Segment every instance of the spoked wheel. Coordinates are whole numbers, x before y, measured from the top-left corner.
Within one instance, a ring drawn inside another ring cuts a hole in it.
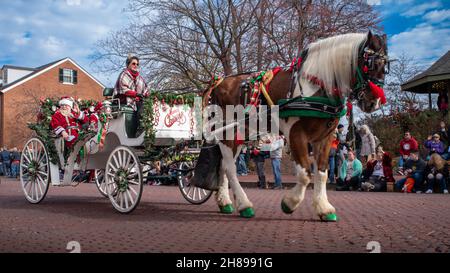
[[[135,209],[139,202],[142,194],[143,186],[142,172],[139,160],[135,153],[130,148],[123,146],[118,146],[110,155],[106,165],[105,172],[106,192],[115,209],[122,213],[130,213]]]
[[[105,180],[105,170],[103,169],[95,169],[94,176],[94,180],[99,191],[104,197],[108,197]]]
[[[212,191],[203,189],[190,184],[190,180],[194,175],[194,162],[182,162],[180,165],[178,175],[178,185],[181,192],[183,196],[186,200],[192,204],[199,205],[205,203],[211,196],[213,192]]]
[[[43,200],[48,190],[50,173],[48,153],[42,141],[37,138],[31,138],[25,145],[22,152],[20,164],[20,179],[22,188],[26,198],[30,203],[37,204]]]

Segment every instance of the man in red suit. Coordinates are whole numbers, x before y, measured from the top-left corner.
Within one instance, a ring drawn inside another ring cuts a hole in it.
[[[88,118],[84,112],[79,110],[78,105],[70,98],[62,98],[59,102],[60,108],[52,115],[52,119],[50,125],[54,132],[58,136],[62,136],[65,141],[66,147],[72,147],[76,141],[78,137],[81,127],[80,125],[88,122]]]

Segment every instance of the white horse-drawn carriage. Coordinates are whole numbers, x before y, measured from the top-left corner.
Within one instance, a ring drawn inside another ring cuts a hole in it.
[[[46,196],[49,186],[73,186],[78,184],[74,182],[75,173],[82,171],[90,170],[95,172],[94,179],[101,194],[109,198],[114,208],[122,213],[128,213],[134,210],[140,202],[142,194],[144,182],[151,180],[155,174],[151,171],[155,162],[160,160],[161,151],[172,156],[176,154],[180,155],[177,160],[161,163],[166,165],[168,172],[162,176],[175,176],[180,190],[184,198],[192,204],[201,204],[208,200],[213,192],[198,188],[189,184],[189,179],[193,174],[195,158],[199,151],[199,147],[187,147],[180,130],[165,131],[156,129],[156,138],[151,155],[144,152],[144,132],[139,132],[139,122],[136,111],[126,105],[121,105],[119,100],[111,98],[113,89],[106,88],[103,95],[109,98],[103,111],[110,115],[106,124],[99,124],[99,128],[104,125],[105,131],[88,131],[80,136],[78,140],[70,151],[64,151],[64,141],[59,137],[52,136],[50,141],[46,141],[38,134],[27,141],[22,152],[20,167],[20,180],[26,199],[31,203],[36,204],[41,202]],[[79,157],[81,149],[83,156]],[[182,155],[191,155],[188,158]],[[161,172],[157,176],[161,178]],[[180,146],[185,146],[181,150]]]

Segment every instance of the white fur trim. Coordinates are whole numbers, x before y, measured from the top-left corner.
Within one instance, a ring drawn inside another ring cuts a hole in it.
[[[72,109],[73,107],[73,101],[69,99],[65,98],[66,99],[61,99],[59,102],[59,106],[65,105],[69,105]]]
[[[63,127],[59,126],[55,129],[54,130],[55,134],[58,135],[65,131],[65,129]]]

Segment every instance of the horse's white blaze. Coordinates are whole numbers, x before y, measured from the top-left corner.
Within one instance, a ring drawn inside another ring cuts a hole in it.
[[[299,179],[295,187],[290,190],[285,196],[283,199],[284,204],[288,206],[291,210],[295,210],[301,203],[304,199],[307,186],[310,182],[310,180],[306,171],[306,169],[301,166],[302,165],[297,164],[298,174],[298,179]]]
[[[243,210],[247,208],[253,207],[253,204],[249,201],[247,196],[239,183],[237,175],[236,167],[232,149],[222,143],[218,143],[223,157],[221,165],[227,177],[236,199],[236,206],[239,211]],[[241,147],[238,147],[238,155]]]
[[[328,201],[326,191],[326,184],[328,175],[326,174],[329,172],[325,171],[326,172],[319,171],[314,177],[314,187],[313,202],[313,206],[316,212],[319,216],[324,216],[331,213],[335,213],[335,209]]]

